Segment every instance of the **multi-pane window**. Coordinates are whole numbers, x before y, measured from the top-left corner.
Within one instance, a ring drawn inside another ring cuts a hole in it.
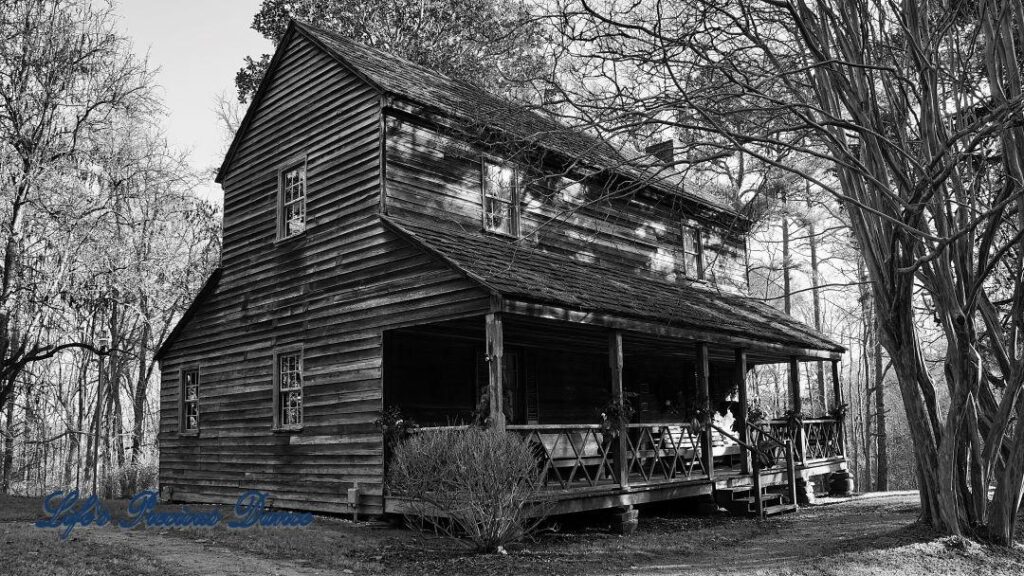
[[[279,428],[294,428],[301,427],[303,422],[302,358],[299,352],[277,355],[276,380],[276,423]]]
[[[482,182],[484,230],[517,237],[519,224],[517,178],[516,170],[512,166],[493,163],[485,160],[482,164]]]
[[[700,229],[693,226],[683,226],[683,258],[684,270],[687,277],[697,279],[704,279],[705,275],[703,257],[703,247],[701,233]]]
[[[195,369],[182,370],[181,376],[182,380],[181,429],[184,432],[198,432],[199,428],[199,371]]]
[[[306,226],[306,166],[304,162],[281,172],[280,177],[280,208],[279,237],[284,238],[291,237],[302,233]]]

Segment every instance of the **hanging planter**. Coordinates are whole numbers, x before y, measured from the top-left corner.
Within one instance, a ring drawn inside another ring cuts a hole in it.
[[[833,418],[837,421],[842,422],[845,418],[847,414],[848,408],[848,404],[845,403],[832,407],[828,412],[829,417]]]
[[[783,415],[783,417],[786,421],[791,431],[795,433],[798,430],[802,429],[804,421],[807,417],[806,414],[800,411],[792,410],[787,410]]]
[[[620,431],[634,418],[635,411],[628,399],[624,402],[619,402],[613,399],[603,407],[600,415],[602,431],[617,436]],[[627,396],[635,396],[635,394],[627,394]]]

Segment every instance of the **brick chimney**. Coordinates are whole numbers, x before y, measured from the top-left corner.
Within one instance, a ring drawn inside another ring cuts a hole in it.
[[[645,149],[646,153],[656,158],[661,162],[671,166],[674,163],[675,159],[674,141],[670,139],[650,145]]]

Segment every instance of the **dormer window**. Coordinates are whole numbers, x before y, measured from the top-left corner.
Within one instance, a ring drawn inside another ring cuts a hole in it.
[[[519,233],[519,211],[517,179],[517,174],[515,168],[509,165],[495,163],[485,159],[482,163],[482,191],[483,225],[485,231],[516,237]]]
[[[279,200],[278,239],[285,239],[302,234],[306,227],[306,163],[304,159],[280,171],[279,176]]]
[[[703,244],[701,230],[695,226],[683,225],[683,260],[684,272],[688,278],[702,280],[705,278],[705,272],[703,258]]]

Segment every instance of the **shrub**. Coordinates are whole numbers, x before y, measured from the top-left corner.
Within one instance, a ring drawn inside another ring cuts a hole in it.
[[[531,532],[543,518],[546,504],[539,500],[539,468],[529,444],[518,436],[492,429],[472,427],[463,429],[446,429],[419,432],[395,448],[389,468],[389,487],[392,493],[410,499],[408,516],[416,526],[454,538],[481,551],[491,551],[522,538]]]
[[[149,489],[156,489],[158,482],[158,466],[154,463],[140,463],[138,464],[127,464],[123,467],[112,470],[101,478],[101,493],[110,498],[119,497],[130,497],[138,492]]]

